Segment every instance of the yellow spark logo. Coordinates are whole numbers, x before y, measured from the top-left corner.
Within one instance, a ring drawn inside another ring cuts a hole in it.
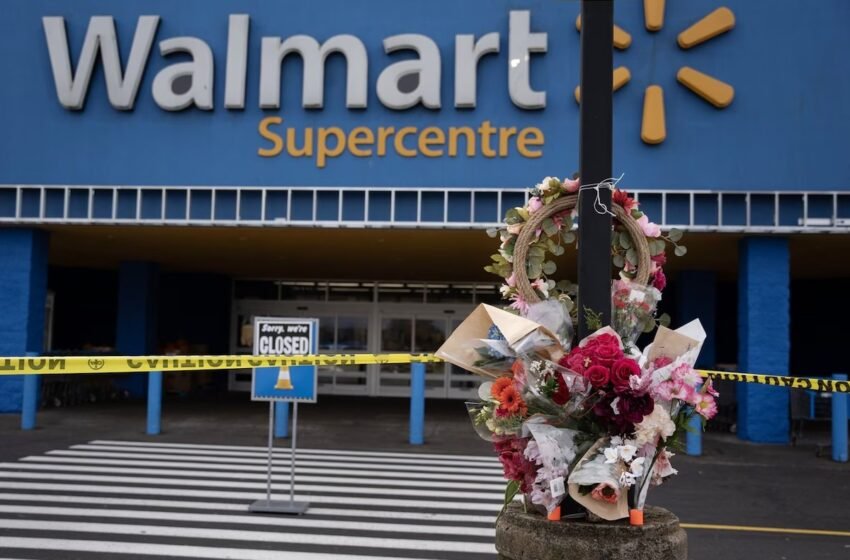
[[[677,71],[677,81],[707,102],[720,109],[724,108],[731,104],[734,98],[734,87],[718,79],[685,65]],[[732,29],[736,23],[733,12],[728,7],[721,7],[707,15],[680,33],[676,42],[683,49],[690,49]],[[641,139],[648,144],[661,144],[666,138],[666,126],[663,90],[660,85],[652,84],[645,88],[641,132]],[[664,22],[665,0],[644,0],[644,17],[646,30],[656,32],[662,29]],[[628,32],[615,25],[613,31],[613,45],[622,51],[631,45],[632,37]],[[626,66],[620,66],[613,70],[613,89],[615,92],[631,80],[631,74]],[[580,102],[580,87],[575,87],[575,101]],[[576,30],[581,31],[581,16],[576,19]]]

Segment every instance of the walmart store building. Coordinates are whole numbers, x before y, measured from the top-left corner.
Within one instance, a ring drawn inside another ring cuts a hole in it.
[[[524,200],[524,189],[546,175],[571,176],[578,168],[578,108],[574,90],[579,78],[578,2],[565,0],[363,1],[203,0],[11,0],[4,3],[0,30],[0,355],[45,354],[237,353],[250,351],[241,334],[254,315],[309,316],[321,318],[320,348],[329,352],[433,351],[477,302],[498,302],[497,279],[481,271],[495,245],[482,231]],[[819,376],[846,369],[850,227],[850,62],[844,49],[850,4],[844,0],[650,0],[616,0],[614,171],[657,222],[686,229],[689,254],[669,264],[670,285],[662,305],[679,323],[699,316],[710,331],[702,365],[756,372]],[[745,440],[787,441],[790,396],[780,388],[725,387],[726,416]],[[320,370],[320,389],[323,393],[380,397],[406,395],[409,375],[396,365]],[[121,395],[141,397],[147,380],[142,376],[44,381],[45,407]],[[167,390],[184,394],[246,390],[246,371],[226,375],[188,375],[167,380]],[[428,371],[428,396],[464,399],[475,391],[468,375],[439,364]],[[0,411],[20,409],[21,378],[0,378]],[[574,255],[566,255],[560,271],[574,271]]]

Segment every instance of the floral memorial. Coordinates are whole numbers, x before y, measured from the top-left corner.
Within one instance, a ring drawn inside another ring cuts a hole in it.
[[[478,390],[480,402],[466,403],[476,432],[493,444],[507,480],[505,506],[521,494],[526,511],[534,511],[558,521],[566,499],[571,501],[570,511],[593,520],[629,519],[632,524],[641,525],[648,490],[675,475],[674,458],[694,417],[704,423],[716,414],[717,391],[694,368],[705,334],[698,319],[674,331],[666,326],[670,319],[655,313],[667,281],[664,272],[669,247],[677,257],[686,254],[679,231],[664,232],[641,211],[637,200],[608,183],[580,187],[579,181],[547,177],[530,191],[527,205],[507,211],[503,227],[487,232],[501,242],[486,270],[503,277],[502,295],[507,302],[505,310],[482,304],[465,320],[438,351],[439,357],[486,378]],[[612,325],[602,326],[600,310],[578,309],[573,300],[581,286],[552,278],[558,267],[549,257],[562,255],[570,245],[578,244],[576,204],[579,188],[614,188],[611,210],[597,201],[597,211],[613,214],[611,258],[618,277],[611,284]],[[581,313],[594,332],[582,340],[576,340],[573,327]],[[642,350],[637,345],[639,336],[654,332],[654,340]]]

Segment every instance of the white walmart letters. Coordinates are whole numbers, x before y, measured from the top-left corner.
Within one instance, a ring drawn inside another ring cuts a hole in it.
[[[81,110],[84,106],[95,63],[100,57],[110,105],[119,110],[132,110],[156,34],[160,16],[139,16],[126,68],[122,69],[114,21],[111,16],[91,16],[76,66],[73,70],[64,17],[43,17],[43,24],[57,96],[61,106],[71,110]],[[362,41],[353,35],[341,34],[330,37],[323,44],[307,35],[261,37],[259,88],[259,106],[264,109],[281,108],[282,61],[290,54],[297,54],[303,61],[302,108],[321,109],[324,103],[326,59],[332,54],[340,52],[346,59],[346,108],[365,109],[368,103],[368,54]],[[383,45],[385,53],[407,50],[414,51],[418,57],[390,63],[377,77],[376,94],[381,103],[390,109],[403,110],[419,105],[432,109],[440,109],[442,66],[440,48],[429,36],[409,33],[384,38]],[[193,60],[169,65],[158,72],[152,83],[152,96],[157,105],[166,111],[179,111],[193,106],[206,111],[214,108],[214,55],[207,42],[195,37],[176,37],[159,41],[160,54],[187,53]],[[507,80],[510,99],[518,107],[531,110],[546,107],[546,92],[533,90],[530,81],[531,54],[547,52],[547,32],[531,32],[531,15],[529,10],[514,10],[509,13]],[[477,66],[483,55],[500,53],[500,33],[492,32],[479,37],[463,34],[455,36],[454,103],[455,108],[475,108],[477,101]],[[233,13],[229,16],[225,75],[224,108],[245,109],[250,15]],[[408,81],[413,87],[401,89],[400,80],[415,74],[418,79]],[[173,84],[179,79],[188,84],[177,93]]]

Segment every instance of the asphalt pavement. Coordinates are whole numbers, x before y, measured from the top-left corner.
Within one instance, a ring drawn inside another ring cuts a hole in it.
[[[268,405],[233,396],[203,400],[165,400],[161,436],[146,436],[144,403],[103,403],[40,411],[36,431],[21,432],[17,415],[0,415],[0,455],[9,487],[26,487],[42,505],[34,506],[22,497],[5,495],[7,527],[0,528],[0,556],[12,558],[149,558],[131,547],[119,553],[98,552],[96,532],[86,537],[95,544],[85,552],[62,548],[75,531],[97,531],[109,518],[71,526],[62,520],[62,508],[42,509],[63,484],[78,483],[73,476],[88,476],[93,483],[86,487],[100,497],[104,486],[149,462],[156,470],[145,492],[166,492],[181,475],[166,462],[181,459],[148,455],[160,453],[195,453],[208,457],[197,461],[220,461],[219,472],[240,466],[228,464],[234,454],[256,463],[252,469],[261,469],[261,449],[266,443]],[[824,431],[810,431],[796,446],[758,445],[740,441],[732,434],[707,433],[701,457],[675,456],[673,463],[680,473],[662,487],[652,489],[647,502],[673,510],[687,529],[691,559],[850,559],[850,465],[815,456],[816,446],[830,439]],[[353,554],[372,557],[486,557],[491,502],[499,498],[497,465],[488,461],[480,473],[466,465],[492,456],[490,446],[473,432],[462,402],[429,400],[426,406],[426,444],[421,446],[408,445],[408,401],[399,399],[332,396],[299,407],[299,447],[320,458],[329,453],[340,462],[340,474],[351,468],[351,457],[367,456],[378,475],[359,469],[366,480],[377,480],[387,465],[416,463],[420,456],[421,472],[432,472],[428,464],[444,465],[446,488],[437,483],[410,490],[410,482],[422,478],[413,471],[409,480],[364,487],[368,500],[352,499],[341,490],[352,486],[344,482],[327,499],[343,503],[350,498],[364,511],[328,512],[328,523],[354,523],[356,516],[397,516],[397,511],[439,513],[439,504],[409,507],[381,504],[383,493],[405,489],[416,500],[445,500],[445,511],[467,508],[464,502],[482,503],[480,515],[467,518],[478,535],[470,540],[429,535],[420,531],[406,532],[410,524],[391,528],[394,519],[377,519],[381,530],[402,531],[407,543],[423,539],[436,549],[434,554],[393,552],[384,545],[369,549],[357,528],[329,530],[339,543],[315,543],[299,531],[266,544],[268,549],[298,552],[305,558]],[[238,484],[255,492],[263,483],[253,475],[249,482],[221,482],[237,475],[212,473],[202,490],[184,490],[186,496],[199,491],[227,494]],[[193,510],[182,508],[167,515],[181,515],[199,536],[192,541],[203,558],[207,537],[222,537],[191,523]],[[156,535],[163,527],[143,537],[125,537],[144,541],[148,554],[155,543],[170,543],[173,537]],[[13,545],[58,542],[47,557]],[[103,459],[116,451],[101,446],[131,446],[114,460]],[[57,485],[38,487],[38,476],[56,479]],[[126,521],[115,529],[131,532],[141,529]],[[452,521],[447,521],[433,532],[451,533]],[[89,496],[83,490],[65,489],[67,496]],[[470,499],[452,500],[451,487]],[[289,440],[279,440],[280,453],[285,454]],[[86,468],[99,462],[111,464],[108,468]],[[166,515],[134,510],[136,516]],[[40,522],[37,534],[26,523]],[[835,531],[843,534],[825,536],[817,531]],[[323,488],[312,493],[322,500]],[[229,508],[243,496],[233,496]],[[11,549],[2,549],[4,536]]]

